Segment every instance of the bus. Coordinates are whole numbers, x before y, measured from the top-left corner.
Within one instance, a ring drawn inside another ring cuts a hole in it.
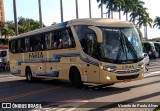
[[[6,71],[7,70],[8,72],[9,68],[9,57],[8,44],[8,39],[2,38],[0,38],[0,71]]]
[[[78,88],[83,87],[84,83],[90,83],[107,85],[116,83],[142,79],[144,76],[144,59],[140,35],[135,27],[132,23],[125,21],[111,19],[93,18],[88,19],[78,19],[72,20],[65,22],[52,26],[46,27],[29,32],[10,38],[9,42],[10,60],[10,69],[13,75],[25,77],[28,82],[32,82],[38,78],[44,78],[55,79],[70,80],[73,86]]]
[[[150,59],[155,59],[159,56],[158,49],[159,48],[155,47],[154,42],[148,41],[144,41],[142,42],[143,50],[144,52],[148,54]],[[156,51],[156,49],[157,49],[157,50]]]

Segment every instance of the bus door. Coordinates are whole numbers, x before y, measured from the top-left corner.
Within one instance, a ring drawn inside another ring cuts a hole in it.
[[[83,80],[87,82],[97,82],[98,83],[100,79],[99,71],[99,67],[95,65],[89,63],[87,64],[86,65],[84,69]]]
[[[87,58],[86,59],[87,63],[88,62],[85,68],[86,78],[88,82],[99,82],[100,77],[99,72],[99,65],[97,61],[95,60],[97,57],[96,38],[95,34],[89,33],[91,34],[86,34],[86,45],[87,43],[85,53],[87,53],[87,55],[91,56]]]

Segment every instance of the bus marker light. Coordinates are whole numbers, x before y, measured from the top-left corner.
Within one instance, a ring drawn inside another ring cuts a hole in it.
[[[84,75],[88,74],[87,73],[87,71],[84,71]]]

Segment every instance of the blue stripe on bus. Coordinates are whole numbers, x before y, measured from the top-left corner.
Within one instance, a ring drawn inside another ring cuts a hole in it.
[[[68,21],[64,22],[63,22],[58,25],[62,28],[65,28],[67,26],[68,22]]]
[[[53,55],[53,57],[56,61],[58,59],[59,61],[60,57],[75,57],[79,56],[82,61],[89,63],[94,65],[99,66],[99,63],[95,61],[93,61],[87,58],[83,58],[79,53],[71,53],[67,54],[57,54]]]
[[[53,71],[49,72],[34,72],[33,74],[37,75],[38,76],[45,76],[54,77],[58,77],[59,73],[58,71]]]
[[[65,53],[63,54],[53,54],[53,57],[51,58],[41,58],[27,59],[23,61],[22,60],[18,60],[16,61],[16,65],[19,66],[22,64],[20,63],[30,63],[45,62],[59,62],[61,57],[80,57],[81,60],[88,63],[98,66],[99,66],[99,63],[96,61],[91,60],[88,58],[84,58],[78,53]]]
[[[10,72],[14,75],[15,74],[21,74],[21,70],[17,70]]]

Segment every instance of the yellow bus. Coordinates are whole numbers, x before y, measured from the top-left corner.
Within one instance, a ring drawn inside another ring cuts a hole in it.
[[[144,71],[143,52],[140,37],[140,35],[135,27],[132,23],[125,21],[109,19],[93,18],[91,19],[78,19],[65,22],[56,25],[43,28],[33,31],[29,32],[13,37],[9,40],[10,62],[10,68],[13,75],[26,77],[27,81],[31,82],[35,80],[35,78],[44,78],[57,79],[70,80],[73,85],[77,87],[82,87],[83,83],[108,84],[142,79],[144,76]]]

